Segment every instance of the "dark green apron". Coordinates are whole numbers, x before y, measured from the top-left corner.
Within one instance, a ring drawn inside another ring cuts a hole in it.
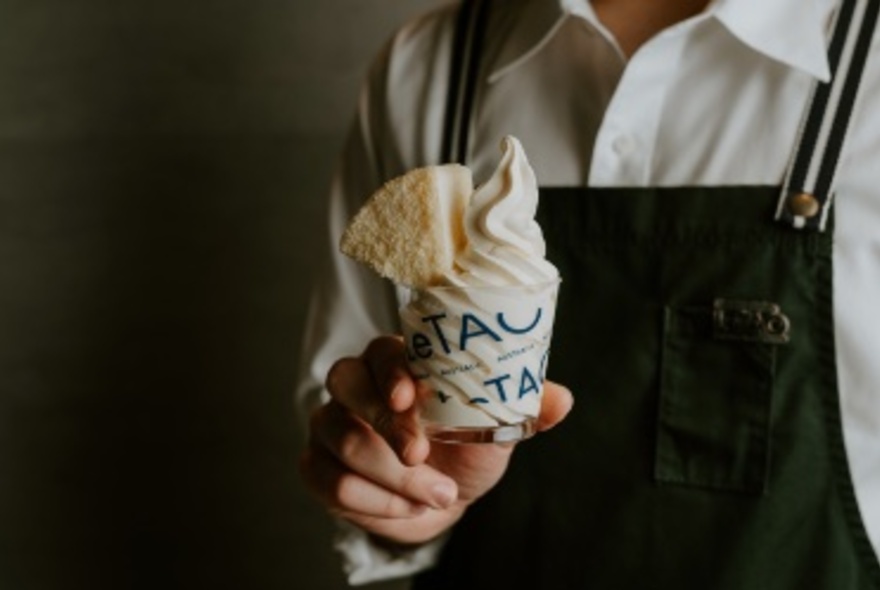
[[[415,589],[498,588],[697,589],[701,590],[880,589],[880,568],[863,526],[850,479],[839,412],[832,312],[832,232],[803,231],[775,220],[780,187],[627,188],[542,188],[540,215],[550,257],[563,275],[549,378],[570,386],[577,398],[573,413],[557,428],[519,445],[503,482],[471,508],[453,532],[437,567],[416,577]],[[794,208],[787,216],[827,219],[828,198],[820,198],[819,211]]]

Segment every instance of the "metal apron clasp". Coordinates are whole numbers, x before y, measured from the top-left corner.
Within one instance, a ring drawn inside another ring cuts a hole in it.
[[[713,336],[718,339],[757,342],[776,344],[783,344],[788,342],[790,338],[790,320],[781,310],[780,306],[776,303],[760,301],[732,300],[718,298],[713,301]]]

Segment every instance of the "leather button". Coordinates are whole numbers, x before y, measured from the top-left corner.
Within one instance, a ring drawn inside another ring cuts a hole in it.
[[[819,211],[819,203],[816,197],[808,193],[793,193],[788,200],[788,207],[791,213],[797,216],[808,218],[815,216]]]

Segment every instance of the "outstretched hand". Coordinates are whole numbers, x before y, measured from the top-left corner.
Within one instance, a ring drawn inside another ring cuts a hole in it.
[[[401,339],[390,335],[373,339],[361,356],[339,359],[329,371],[326,384],[331,400],[316,410],[311,419],[308,444],[301,461],[301,473],[309,489],[330,512],[351,522],[377,537],[399,544],[419,544],[435,538],[457,522],[469,505],[490,490],[504,474],[516,444],[448,444],[429,441],[420,426],[415,405],[416,387],[406,367],[404,345]],[[548,381],[545,386],[538,426],[539,432],[553,427],[568,415],[574,399],[566,388]]]

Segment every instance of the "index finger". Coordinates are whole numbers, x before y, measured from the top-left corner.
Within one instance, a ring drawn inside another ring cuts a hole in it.
[[[332,398],[370,425],[377,433],[385,439],[404,464],[413,465],[423,462],[427,456],[428,448],[427,440],[421,432],[416,413],[412,408],[400,413],[389,406],[387,395],[381,392],[365,359],[349,357],[341,359],[335,363],[328,373],[326,387]]]
[[[372,339],[362,355],[381,393],[387,400],[389,406],[396,411],[404,411],[410,408],[415,400],[415,386],[406,364],[406,354],[405,345],[402,338],[397,336],[384,336]]]
[[[376,338],[371,341],[362,355],[375,382],[378,386],[382,397],[386,400],[387,406],[399,416],[405,416],[401,421],[405,427],[396,433],[401,436],[395,441],[398,446],[392,445],[405,463],[410,465],[426,461],[430,446],[428,440],[418,422],[418,412],[414,405],[416,398],[416,385],[409,371],[406,360],[406,348],[402,337],[389,335]]]

